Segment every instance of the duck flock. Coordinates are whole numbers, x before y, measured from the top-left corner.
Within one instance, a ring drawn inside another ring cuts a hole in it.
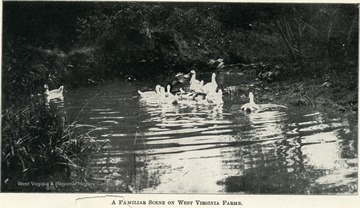
[[[211,81],[205,84],[203,80],[199,81],[196,77],[196,73],[195,70],[191,70],[189,75],[178,75],[175,77],[181,76],[181,78],[188,77],[190,78],[189,83],[189,87],[184,89],[180,87],[179,92],[173,94],[171,91],[171,86],[167,85],[166,89],[160,85],[155,85],[155,91],[147,91],[143,92],[139,90],[138,91],[141,99],[146,102],[157,103],[166,103],[177,104],[183,102],[193,102],[212,105],[221,105],[224,103],[223,98],[223,94],[222,90],[218,88],[218,85],[216,81],[216,73],[212,73]],[[250,102],[245,104],[241,106],[241,110],[249,112],[253,112],[259,109],[259,107],[254,101],[254,96],[252,92],[249,93]]]
[[[221,105],[224,103],[223,98],[223,94],[222,90],[218,88],[218,85],[216,81],[216,73],[212,73],[211,81],[205,84],[203,80],[200,81],[196,79],[196,74],[195,70],[191,70],[189,74],[185,75],[179,74],[175,76],[177,79],[182,80],[190,78],[189,83],[189,87],[185,88],[180,88],[178,92],[174,94],[171,91],[171,86],[167,84],[166,89],[160,85],[156,85],[154,91],[147,91],[143,92],[138,89],[138,92],[142,101],[153,103],[166,104],[177,104],[183,102],[192,102],[211,105]],[[49,87],[46,83],[44,86],[45,89],[44,96],[46,103],[53,99],[63,99],[63,92],[64,88],[62,85],[60,88],[49,91]],[[247,112],[253,112],[259,110],[261,106],[254,102],[254,96],[251,91],[249,94],[249,103],[242,105],[240,109]],[[286,106],[270,104],[265,105],[260,105],[263,107],[272,108],[274,107],[287,108]]]

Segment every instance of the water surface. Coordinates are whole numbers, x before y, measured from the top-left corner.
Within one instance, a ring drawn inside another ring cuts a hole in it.
[[[106,182],[107,185],[99,187],[99,192],[121,192],[130,191],[142,193],[223,193],[270,194],[357,194],[357,120],[338,116],[330,116],[311,108],[301,107],[278,108],[255,113],[244,113],[239,110],[242,103],[237,99],[231,99],[225,95],[223,105],[211,105],[193,102],[184,102],[176,104],[160,104],[156,102],[148,102],[139,98],[137,91],[145,86],[156,86],[148,83],[129,83],[116,82],[108,84],[68,91],[65,98],[65,104],[68,122],[76,121],[78,127],[93,129],[89,134],[95,141],[107,143],[102,151],[91,155],[90,170],[95,180]]]

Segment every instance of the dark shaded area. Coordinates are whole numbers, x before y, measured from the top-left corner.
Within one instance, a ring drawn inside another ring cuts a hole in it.
[[[39,47],[48,48],[52,48],[56,47],[62,50],[68,49],[73,46],[76,35],[76,19],[81,16],[85,16],[92,6],[86,3],[76,2],[48,2],[4,2],[3,19],[4,28],[3,33],[5,35],[10,35],[10,37],[4,37],[5,40],[12,41],[11,37],[23,38],[23,39],[27,44]]]
[[[354,74],[357,63],[358,11],[356,5],[348,4],[313,4],[209,3],[170,3],[114,2],[4,2],[4,27],[3,36],[4,48],[3,77],[26,71],[32,71],[43,77],[43,73],[32,69],[34,65],[44,65],[45,75],[39,82],[50,82],[54,85],[63,84],[75,86],[100,83],[104,80],[115,77],[120,78],[130,75],[138,79],[148,79],[155,76],[169,76],[178,71],[187,72],[193,69],[200,71],[215,71],[217,66],[209,65],[209,60],[224,59],[225,69],[233,69],[234,63],[241,70],[241,64],[266,63],[269,67],[256,66],[257,71],[266,72],[280,64],[287,68],[280,75],[284,77],[295,77],[299,74],[305,77],[311,77],[334,71],[332,63],[351,65],[345,71]],[[47,52],[54,54],[53,61],[47,61]],[[10,67],[18,72],[7,73]],[[31,77],[25,80],[38,81]],[[35,55],[34,50],[42,54]],[[261,77],[269,78],[265,74]],[[309,65],[316,62],[314,66]]]

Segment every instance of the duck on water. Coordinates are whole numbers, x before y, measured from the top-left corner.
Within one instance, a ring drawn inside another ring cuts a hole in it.
[[[241,110],[248,112],[263,111],[268,110],[279,109],[284,108],[282,109],[287,109],[287,107],[282,105],[274,104],[256,104],[254,100],[254,96],[252,92],[250,92],[249,95],[249,103],[247,103],[241,106]]]
[[[45,84],[44,87],[45,90],[44,93],[45,100],[48,102],[53,99],[59,98],[62,99],[63,97],[63,91],[64,87],[62,86],[61,86],[57,89],[56,89],[49,91],[49,88],[47,84]]]
[[[181,75],[184,79],[189,77],[191,75],[189,83],[190,84],[189,91],[185,91],[180,88],[180,92],[175,95],[171,93],[171,86],[167,84],[167,88],[162,87],[156,84],[155,91],[144,92],[138,91],[141,98],[153,98],[157,99],[157,102],[164,103],[168,103],[177,104],[179,101],[190,100],[203,103],[214,104],[223,104],[223,93],[221,89],[218,89],[218,85],[216,81],[216,73],[212,73],[211,81],[204,85],[203,82],[196,79],[196,74],[195,70],[191,70],[187,77]],[[274,108],[287,108],[286,106],[273,104],[256,104],[254,100],[254,95],[251,91],[249,94],[249,102],[241,106],[241,110],[245,112],[253,112],[257,111],[270,110]]]

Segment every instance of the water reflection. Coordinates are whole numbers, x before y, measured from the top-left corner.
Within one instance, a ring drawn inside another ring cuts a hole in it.
[[[123,192],[128,191],[148,193],[217,193],[222,192],[278,194],[357,193],[357,125],[347,119],[339,118],[330,118],[325,114],[306,108],[273,109],[247,114],[233,108],[234,102],[228,100],[222,105],[210,105],[191,101],[174,104],[142,100],[137,94],[138,85],[125,86],[117,83],[109,86],[101,86],[91,89],[81,89],[70,93],[67,105],[69,117],[77,121],[77,124],[95,128],[91,135],[95,140],[106,144],[103,152],[92,155],[92,176],[98,180],[109,182],[100,191],[114,191]]]
[[[325,120],[319,112],[295,117],[283,113],[271,112],[277,114],[269,117],[259,114],[252,114],[249,117],[250,124],[253,128],[248,131],[254,138],[267,141],[260,144],[244,147],[239,151],[242,158],[241,163],[245,164],[239,168],[243,170],[221,182],[226,185],[226,191],[230,192],[253,193],[303,194],[332,193],[337,193],[341,189],[341,193],[349,193],[356,192],[357,178],[347,176],[355,176],[357,172],[357,164],[356,160],[348,158],[342,158],[340,153],[343,149],[340,145],[339,132],[348,128],[348,124],[338,119],[332,120]],[[259,117],[264,116],[264,121]],[[246,137],[246,133],[241,136]],[[284,121],[287,121],[285,126]]]
[[[216,183],[216,178],[223,175],[221,153],[220,147],[228,145],[229,139],[220,135],[232,130],[233,123],[224,117],[223,109],[223,105],[210,105],[193,101],[187,101],[172,105],[151,105],[146,102],[140,102],[140,112],[149,113],[150,117],[142,122],[152,122],[154,127],[145,130],[147,150],[147,155],[153,155],[152,160],[148,161],[146,168],[148,169],[150,175],[157,175],[156,179],[160,182],[155,186],[144,187],[143,192],[170,193],[168,192],[186,193],[209,192],[215,193],[223,190]]]

